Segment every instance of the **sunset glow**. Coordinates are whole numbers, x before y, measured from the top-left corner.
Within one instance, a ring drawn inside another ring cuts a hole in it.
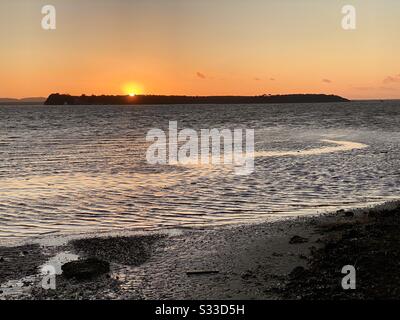
[[[131,96],[129,97],[133,97],[139,94],[143,94],[143,88],[139,85],[135,83],[126,83],[122,88],[122,93]]]
[[[381,98],[400,98],[400,64],[398,60],[400,28],[400,2],[389,0],[346,1],[357,8],[357,30],[346,31],[341,28],[342,3],[338,1],[285,0],[275,1],[203,0],[172,1],[152,0],[147,1],[97,0],[94,8],[91,0],[75,1],[53,0],[52,4],[57,8],[58,20],[56,30],[45,31],[40,26],[42,0],[21,1],[3,0],[0,6],[0,38],[4,44],[0,61],[0,97],[46,96],[54,92],[74,94],[136,94],[237,95],[312,93],[335,94],[354,99]]]

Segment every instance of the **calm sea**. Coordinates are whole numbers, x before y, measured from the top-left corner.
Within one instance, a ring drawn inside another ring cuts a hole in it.
[[[0,106],[0,245],[53,233],[58,234],[124,230],[155,230],[167,228],[207,227],[255,221],[277,217],[324,212],[343,208],[365,206],[399,198],[400,184],[400,101],[316,104],[246,105],[123,106]],[[149,165],[146,160],[146,151],[149,144],[144,137],[151,128],[167,129],[170,121],[178,121],[179,129],[246,128],[255,130],[256,149],[255,170],[250,176],[237,176],[229,166],[172,166]],[[338,145],[323,140],[340,141],[351,148],[327,153],[318,151]],[[367,145],[361,149],[351,145]]]

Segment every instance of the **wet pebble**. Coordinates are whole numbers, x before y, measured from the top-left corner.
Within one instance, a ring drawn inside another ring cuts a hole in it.
[[[304,243],[308,242],[308,239],[297,235],[296,235],[292,237],[289,242],[291,244],[295,244]]]

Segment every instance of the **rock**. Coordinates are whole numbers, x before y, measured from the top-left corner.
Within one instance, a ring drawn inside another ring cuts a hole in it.
[[[23,287],[27,287],[31,286],[32,283],[28,281],[23,281]]]
[[[353,239],[361,237],[361,233],[358,231],[353,229],[343,234],[342,239]]]
[[[350,211],[346,212],[345,212],[344,216],[345,214],[345,217],[354,217],[354,212]]]
[[[96,258],[89,258],[89,259],[73,261],[65,264],[61,267],[63,274],[67,279],[74,278],[80,280],[88,280],[106,273],[110,272],[110,265],[108,262],[100,260]]]
[[[256,278],[256,277],[252,271],[251,270],[247,270],[247,271],[241,274],[241,278],[247,280],[245,279],[255,278]]]
[[[301,266],[298,266],[294,268],[289,275],[291,279],[296,279],[302,277],[305,273],[305,268]]]
[[[295,236],[292,237],[289,242],[291,244],[295,244],[304,243],[308,242],[308,239],[300,236],[295,235]]]

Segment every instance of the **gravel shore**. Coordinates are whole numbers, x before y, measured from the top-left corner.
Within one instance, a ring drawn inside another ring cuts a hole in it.
[[[160,234],[93,237],[72,240],[62,245],[46,246],[35,244],[16,247],[0,247],[0,299],[356,299],[399,298],[400,277],[397,272],[400,262],[400,205],[396,202],[371,209],[344,211],[323,215],[293,218],[278,221],[205,230],[173,230]],[[88,280],[65,278],[61,272],[60,266],[72,260],[94,258],[110,263],[110,272]],[[39,272],[43,265],[57,263],[56,290],[46,290],[41,287],[43,275]],[[357,290],[343,290],[341,284],[344,275],[340,271],[344,265],[354,265],[357,273]]]

